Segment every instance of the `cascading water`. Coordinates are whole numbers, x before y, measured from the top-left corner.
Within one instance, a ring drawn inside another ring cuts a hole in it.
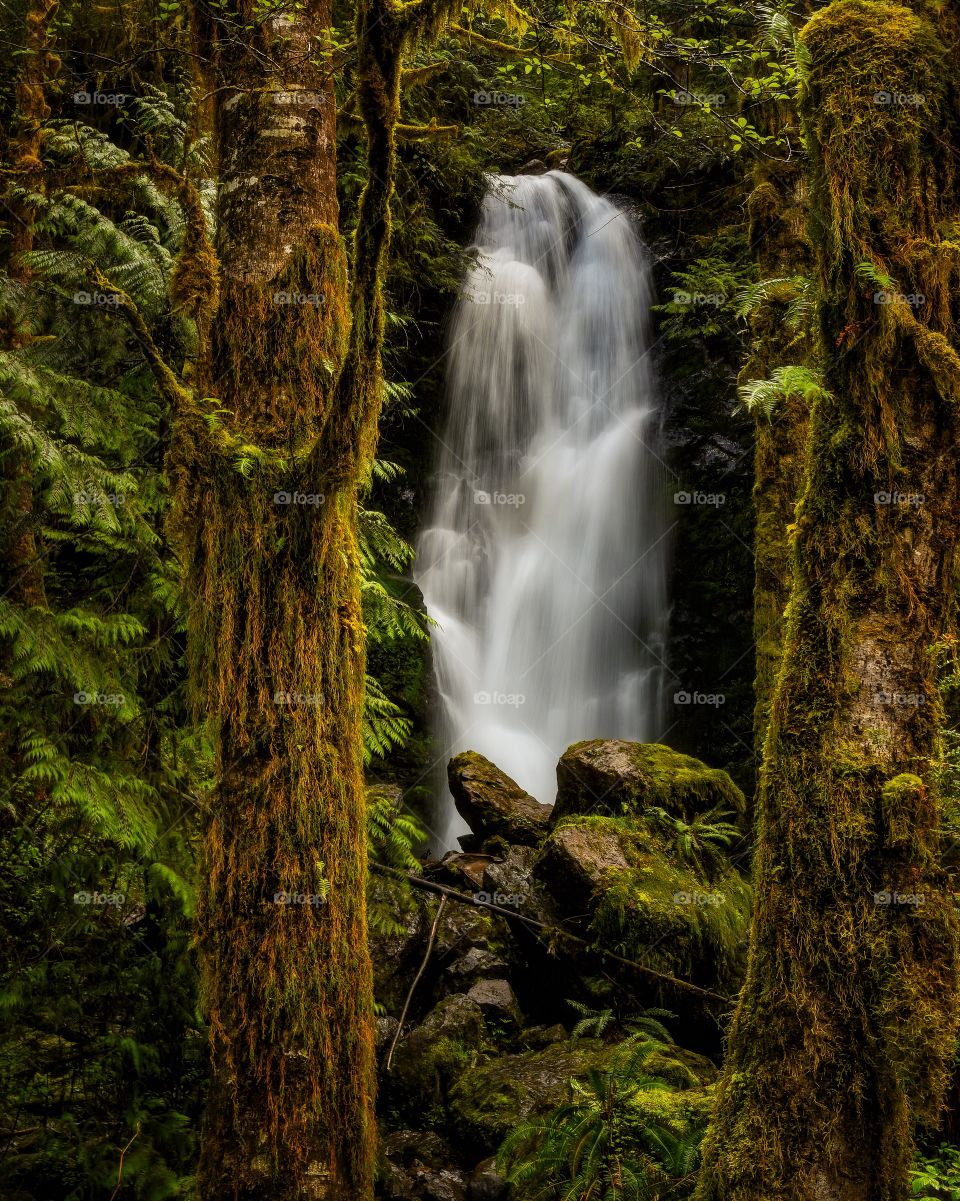
[[[556,762],[570,742],[593,737],[655,738],[659,734],[666,618],[666,555],[656,448],[658,425],[647,337],[650,284],[641,246],[626,215],[570,174],[553,171],[543,176],[497,177],[491,182],[476,240],[480,255],[456,305],[449,349],[449,416],[441,440],[434,508],[418,545],[417,577],[428,611],[438,624],[432,638],[441,708],[438,750],[444,758],[469,748],[486,755],[543,803],[554,799]],[[445,848],[463,828],[448,796],[435,819],[435,835]]]

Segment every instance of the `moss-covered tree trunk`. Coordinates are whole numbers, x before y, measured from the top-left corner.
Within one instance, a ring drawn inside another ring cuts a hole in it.
[[[196,10],[197,42],[211,73],[219,173],[217,211],[221,290],[205,387],[219,401],[222,437],[208,443],[184,421],[174,459],[191,573],[190,647],[193,677],[216,731],[218,782],[204,828],[198,924],[204,999],[211,1027],[213,1070],[198,1178],[202,1201],[297,1201],[302,1198],[365,1198],[372,1191],[374,1072],[371,975],[365,913],[366,849],[361,749],[364,643],[359,594],[354,464],[343,459],[341,472],[323,472],[312,451],[335,407],[335,384],[348,338],[346,264],[336,202],[334,92],[328,61],[329,0],[310,0],[301,8],[276,10],[245,3]]]
[[[784,617],[792,575],[788,535],[800,489],[808,413],[805,398],[794,393],[783,396],[772,413],[755,413],[754,489],[755,531],[754,637],[756,652],[754,743],[758,757],[762,754],[777,671],[782,657]],[[741,383],[768,378],[778,368],[810,361],[809,337],[789,324],[788,313],[798,291],[794,281],[808,273],[811,253],[807,233],[807,186],[805,164],[799,152],[799,131],[792,119],[779,126],[789,140],[794,157],[784,162],[761,160],[753,172],[753,186],[748,200],[749,234],[761,280],[767,283],[766,293],[751,316],[751,352],[740,374]]]
[[[956,916],[939,857],[940,802],[930,764],[938,752],[941,717],[933,645],[956,629],[954,564],[960,507],[960,474],[956,471],[960,361],[955,353],[959,251],[942,233],[955,214],[950,58],[926,20],[905,8],[872,0],[840,0],[815,15],[803,33],[812,58],[804,109],[812,169],[812,221],[828,392],[813,404],[802,497],[798,509],[784,655],[772,706],[759,798],[755,912],[747,977],[730,1031],[727,1061],[705,1149],[698,1201],[903,1201],[913,1127],[937,1116],[955,1042],[958,1001]]]

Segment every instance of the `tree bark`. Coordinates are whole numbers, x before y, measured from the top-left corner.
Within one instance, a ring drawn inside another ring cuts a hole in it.
[[[174,469],[190,574],[192,616],[189,640],[192,680],[216,731],[217,785],[205,821],[197,924],[205,1004],[211,1029],[212,1075],[198,1176],[203,1201],[289,1201],[370,1197],[375,1142],[372,977],[367,941],[365,808],[361,756],[364,643],[356,536],[356,475],[349,467],[336,479],[307,469],[328,416],[348,337],[346,259],[337,225],[334,84],[329,67],[329,0],[271,13],[245,2],[194,13],[198,45],[210,68],[219,169],[217,244],[222,277],[205,385],[218,400],[224,437],[207,445],[192,424],[181,422]]]
[[[812,222],[828,393],[814,405],[793,549],[793,577],[782,665],[774,694],[759,794],[755,910],[747,977],[733,1020],[725,1068],[706,1145],[698,1201],[900,1201],[906,1194],[914,1126],[936,1121],[955,1044],[958,1005],[957,919],[940,858],[941,805],[931,764],[938,756],[942,714],[933,648],[956,631],[954,571],[960,491],[956,462],[960,381],[955,305],[960,255],[938,232],[956,213],[953,167],[957,133],[947,99],[955,85],[944,46],[926,20],[905,8],[872,0],[839,0],[813,17],[802,35],[813,59],[803,108],[812,165]]]

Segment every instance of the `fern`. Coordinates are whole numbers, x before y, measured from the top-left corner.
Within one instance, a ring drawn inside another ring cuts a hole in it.
[[[740,403],[746,411],[760,414],[767,419],[771,419],[776,406],[792,396],[799,396],[809,405],[829,396],[820,372],[804,367],[792,365],[776,368],[769,379],[749,381],[738,388]]]

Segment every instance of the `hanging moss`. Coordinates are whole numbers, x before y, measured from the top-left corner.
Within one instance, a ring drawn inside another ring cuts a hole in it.
[[[941,720],[931,646],[956,629],[953,571],[960,493],[954,455],[958,437],[955,377],[957,250],[938,236],[941,222],[956,215],[952,155],[940,142],[957,134],[945,99],[954,85],[947,52],[924,17],[894,4],[840,0],[814,16],[802,34],[812,60],[803,110],[813,167],[811,207],[827,390],[814,402],[793,546],[793,577],[784,642],[764,754],[758,810],[755,912],[747,976],[730,1032],[728,1057],[704,1154],[699,1201],[810,1201],[814,1198],[903,1201],[916,1123],[936,1122],[955,1045],[958,1001],[956,913],[939,860],[940,801],[929,764],[937,758]],[[884,278],[896,281],[895,293],[923,296],[913,307],[900,296],[875,298]],[[882,92],[923,101],[883,103]]]

